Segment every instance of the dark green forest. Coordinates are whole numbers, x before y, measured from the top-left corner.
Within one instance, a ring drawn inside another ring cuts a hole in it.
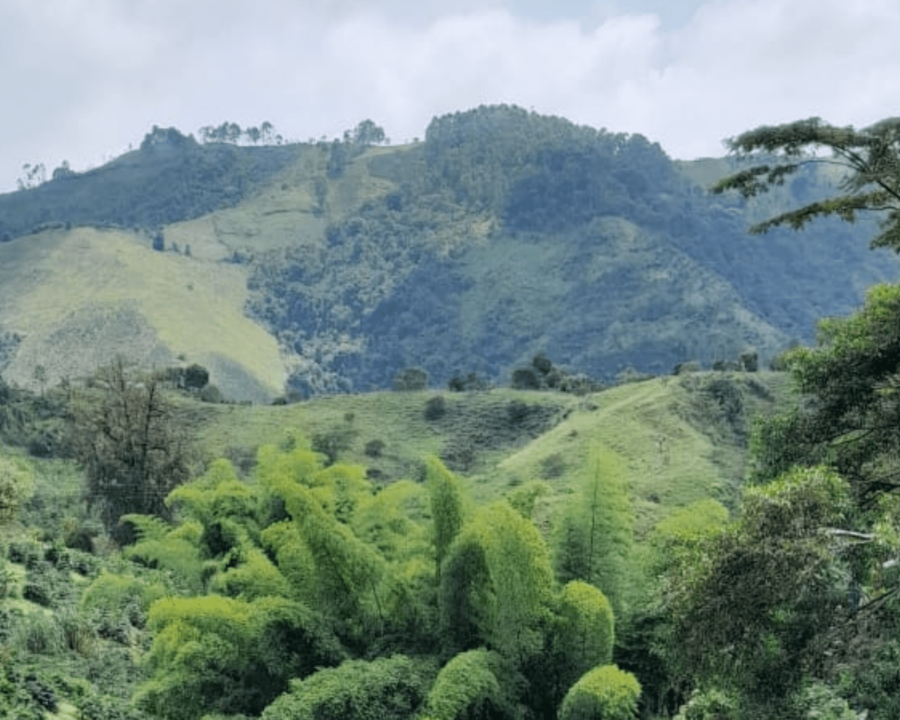
[[[313,258],[302,248],[259,259],[249,283],[254,293],[248,309],[294,350],[316,358],[290,381],[303,395],[329,390],[361,390],[388,386],[395,368],[413,365],[424,368],[436,384],[443,384],[457,371],[476,371],[494,380],[504,379],[521,358],[544,350],[564,365],[607,381],[628,366],[660,374],[686,358],[706,363],[737,355],[745,345],[761,345],[766,360],[792,339],[811,342],[816,320],[824,314],[842,314],[855,307],[868,284],[896,277],[897,259],[883,251],[870,257],[860,237],[867,229],[825,219],[814,238],[776,229],[763,240],[747,239],[747,215],[738,197],[708,195],[655,144],[640,136],[605,132],[509,107],[487,107],[434,119],[423,142],[399,156],[377,156],[370,161],[370,171],[398,183],[398,190],[328,228],[326,249]],[[794,203],[833,187],[813,166],[802,171],[779,203]],[[520,284],[507,292],[481,292],[478,313],[465,303],[469,292],[493,281],[478,270],[502,264],[502,273]],[[721,310],[734,303],[749,311],[773,333],[747,327],[743,341],[733,337]],[[690,278],[723,296],[716,302],[691,306]],[[459,217],[490,220],[488,238],[479,239],[470,225],[460,228]],[[447,227],[458,228],[464,236],[444,251],[433,241]],[[631,327],[633,337],[598,339],[592,328]],[[361,339],[356,348],[332,351],[328,338],[343,334]],[[858,269],[850,283],[832,282],[848,264]],[[540,280],[548,263],[557,282],[549,286]]]

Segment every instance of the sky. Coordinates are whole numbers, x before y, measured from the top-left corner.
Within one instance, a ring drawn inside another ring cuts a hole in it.
[[[422,138],[432,117],[502,102],[614,132],[641,133],[679,159],[723,155],[723,140],[755,127],[816,116],[834,124],[862,127],[900,113],[900,1],[889,0],[0,0],[0,193],[14,189],[24,163],[43,163],[49,172],[66,160],[76,172],[94,167],[138,145],[154,124],[194,134],[200,127],[230,121],[245,127],[270,122],[286,139],[334,138],[366,119],[376,121],[395,144]]]

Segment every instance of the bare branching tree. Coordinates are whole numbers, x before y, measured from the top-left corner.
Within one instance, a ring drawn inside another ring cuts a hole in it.
[[[165,500],[169,492],[189,478],[189,446],[186,431],[177,423],[159,380],[153,376],[136,373],[120,357],[110,365],[99,369],[93,379],[94,391],[79,399],[75,408],[75,444],[77,457],[85,472],[85,490],[89,506],[98,507],[107,532],[119,542],[130,542],[130,527],[118,525],[121,515],[137,513],[169,518]]]

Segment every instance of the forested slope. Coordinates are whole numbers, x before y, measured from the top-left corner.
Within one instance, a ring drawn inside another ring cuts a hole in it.
[[[110,226],[135,244],[133,255],[147,254],[145,276],[107,301],[130,306],[155,333],[120,342],[127,355],[136,344],[153,349],[131,359],[183,357],[213,365],[213,381],[231,398],[261,400],[288,389],[302,396],[390,387],[397,372],[412,366],[426,370],[432,386],[444,386],[453,375],[475,373],[496,384],[507,384],[514,370],[542,351],[561,367],[609,382],[625,369],[667,374],[678,361],[696,360],[707,366],[755,346],[764,363],[792,339],[811,340],[816,317],[847,313],[860,302],[865,286],[897,276],[898,262],[892,254],[864,249],[872,225],[847,226],[825,220],[801,238],[781,229],[753,239],[745,233],[748,223],[764,214],[827,192],[840,178],[816,168],[803,171],[773,199],[744,205],[737,197],[708,195],[704,186],[734,166],[725,159],[673,164],[662,148],[641,136],[606,132],[504,105],[436,117],[419,143],[396,147],[374,146],[347,134],[344,140],[265,147],[201,144],[173,129],[154,129],[138,149],[86,174],[66,173],[38,187],[0,197],[1,261],[19,270],[5,273],[4,285],[11,297],[29,296],[64,267],[39,276],[21,269],[40,264],[48,232],[59,242],[76,242],[82,224]],[[217,273],[240,276],[247,285],[245,311],[279,346],[281,371],[254,367],[235,350],[252,342],[256,331],[230,318],[223,327],[228,343],[212,357],[180,338],[203,337],[209,331],[200,312],[155,313],[152,299],[169,281],[152,276],[161,264],[148,259],[155,250],[165,249],[200,309],[215,307]],[[69,320],[50,308],[37,324],[15,313],[0,312],[9,377],[36,388],[30,363]],[[53,368],[52,379],[79,374],[89,359],[73,344],[59,354],[73,363]],[[84,298],[67,303],[63,285],[51,291],[71,313]],[[85,317],[101,311],[86,302],[79,312]],[[273,389],[272,378],[279,373],[288,386]],[[18,360],[15,338],[25,338]],[[851,281],[832,282],[838,271]],[[81,261],[91,265],[90,248]]]
[[[494,717],[555,717],[578,678],[602,665],[601,686],[628,686],[618,702],[649,709],[660,691],[652,676],[639,675],[644,695],[633,676],[633,655],[622,654],[633,634],[629,624],[650,585],[644,580],[653,526],[680,508],[714,496],[731,503],[752,420],[784,400],[782,376],[765,373],[700,373],[634,383],[581,398],[556,393],[501,390],[462,393],[402,392],[330,397],[288,406],[216,406],[173,395],[151,424],[170,423],[171,439],[194,440],[194,477],[169,495],[167,518],[127,515],[128,493],[84,493],[82,471],[69,460],[27,458],[10,446],[0,451],[0,652],[11,661],[0,667],[0,711],[38,718],[44,710],[87,720],[224,717],[456,717],[487,711]],[[148,381],[132,374],[121,388],[99,384],[107,372],[85,387],[53,388],[41,396],[10,388],[0,398],[5,439],[23,442],[44,432],[48,414],[64,424],[88,416],[102,423],[136,422],[131,432],[142,433],[141,419],[115,414],[119,394],[140,412]]]

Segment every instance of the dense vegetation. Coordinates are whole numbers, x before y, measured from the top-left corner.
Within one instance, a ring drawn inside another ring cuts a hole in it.
[[[173,128],[163,129],[154,127],[137,150],[128,153],[99,168],[82,173],[55,173],[53,179],[35,187],[24,188],[17,193],[0,195],[0,238],[8,240],[49,227],[68,227],[84,225],[134,228],[154,233],[162,226],[235,205],[252,192],[271,180],[276,173],[298,158],[302,148],[296,145],[239,148],[225,143],[201,144]]]
[[[337,463],[328,466],[296,435],[286,444],[261,447],[251,480],[242,481],[228,460],[214,461],[203,475],[172,490],[159,510],[151,501],[157,491],[147,479],[145,496],[156,515],[122,515],[118,523],[100,509],[95,516],[111,533],[123,522],[134,530],[120,560],[95,558],[91,541],[76,551],[75,529],[92,515],[70,516],[70,536],[45,532],[50,544],[13,537],[3,552],[4,602],[4,651],[12,662],[0,694],[4,712],[28,712],[43,703],[55,710],[62,695],[87,717],[137,717],[194,718],[215,712],[270,717],[462,717],[466,716],[517,717],[523,704],[533,706],[536,716],[553,717],[570,686],[594,666],[610,666],[615,635],[613,606],[596,585],[599,579],[615,588],[604,537],[630,536],[628,489],[601,474],[614,469],[599,455],[592,473],[606,495],[621,498],[613,514],[595,504],[571,517],[556,555],[530,519],[536,495],[527,491],[480,509],[473,506],[459,480],[435,458],[428,461],[423,484],[402,480],[376,490],[361,467]],[[4,458],[0,473],[5,520],[13,518],[32,490],[29,463]],[[623,691],[616,678],[586,684],[589,701],[621,707],[619,716],[626,718],[641,692],[635,680]],[[117,435],[132,421],[124,411],[108,416],[107,432],[118,450],[107,453],[118,460],[141,451],[133,438]],[[116,662],[110,672],[121,685],[116,690],[88,672],[89,683],[74,680],[81,663]],[[58,609],[63,601],[73,607],[66,619],[16,610],[24,600]],[[139,669],[116,655],[116,647],[151,642]],[[116,487],[86,483],[87,497],[122,501]],[[125,403],[138,390],[110,388]],[[72,570],[84,579],[72,586],[63,577]],[[96,473],[91,457],[83,461],[87,478]],[[43,670],[45,658],[54,658],[58,672]],[[155,436],[154,446],[176,442]],[[108,403],[103,392],[93,402]],[[168,524],[160,515],[178,517]]]
[[[392,155],[378,154],[367,162],[368,173],[394,182],[396,188],[331,223],[318,253],[301,246],[257,258],[252,270],[250,312],[264,321],[288,348],[302,357],[290,382],[302,394],[387,387],[398,367],[422,366],[435,384],[444,384],[456,373],[474,372],[501,383],[524,358],[545,350],[564,366],[607,381],[628,365],[661,374],[685,359],[710,364],[755,344],[766,361],[792,338],[810,340],[818,316],[850,311],[868,284],[891,277],[897,261],[887,256],[868,257],[859,233],[836,220],[825,224],[816,238],[798,238],[787,231],[775,232],[755,246],[745,238],[747,211],[737,198],[706,195],[659,147],[642,136],[610,133],[509,107],[487,107],[437,118],[430,123],[423,143]],[[832,176],[806,168],[773,207],[828,191],[835,184]],[[854,282],[834,284],[829,280],[848,265],[861,269]]]
[[[344,457],[354,441],[365,440],[365,454],[375,463],[387,447],[381,439],[357,438],[352,412],[308,439],[277,424],[282,408],[265,408],[278,427],[245,464],[189,453],[186,417],[199,432],[207,413],[190,395],[210,379],[201,367],[147,376],[130,375],[121,361],[82,383],[45,389],[46,375],[34,368],[41,395],[0,384],[0,432],[6,442],[25,446],[35,458],[3,447],[0,467],[0,714],[37,719],[46,711],[84,718],[169,719],[490,718],[516,720],[655,717],[801,720],[899,718],[900,512],[896,463],[900,444],[900,285],[872,286],[864,305],[848,317],[821,320],[817,347],[798,346],[774,359],[791,377],[795,393],[779,412],[759,419],[748,437],[742,386],[762,397],[771,391],[755,377],[758,355],[744,351],[739,374],[701,372],[689,362],[664,381],[701,398],[692,407],[719,445],[750,443],[749,464],[736,477],[721,476],[716,495],[665,508],[666,486],[640,497],[628,486],[623,434],[585,438],[584,453],[533,457],[547,483],[510,478],[485,501],[480,487],[447,468],[454,452],[421,456],[415,473],[387,482]],[[896,247],[897,122],[859,131],[835,129],[815,121],[753,131],[732,141],[742,152],[765,154],[761,164],[738,172],[719,185],[755,196],[819,160],[825,147],[847,174],[841,196],[813,199],[766,222],[803,226],[821,214],[853,220],[859,212],[889,210],[876,243]],[[520,398],[575,380],[538,353],[527,367],[519,359],[518,389],[467,436],[473,447],[495,449],[548,432],[577,403],[583,416],[595,412],[608,390],[581,399],[558,394],[546,406]],[[453,176],[459,195],[445,200],[492,215],[510,210],[496,184],[525,182],[480,147],[495,175],[468,174],[459,156],[428,155],[428,142],[416,151],[429,176]],[[417,399],[416,418],[431,439],[471,396],[488,395],[477,371],[452,377],[448,397],[426,393],[428,367],[391,374],[399,395]],[[653,214],[652,203],[632,209],[616,188],[636,181],[615,165],[618,154],[659,157],[643,140],[584,133],[588,148],[577,158],[546,156],[547,166],[597,162],[612,179],[600,181],[616,212]],[[672,457],[664,445],[687,437],[687,422],[665,434],[664,407],[638,407],[658,429],[656,464],[642,463],[643,473],[662,473]],[[471,118],[451,117],[435,127],[434,138],[458,148]],[[537,193],[506,220],[526,235],[548,220],[533,214]],[[610,405],[624,417],[661,379],[642,384]],[[577,228],[599,221],[578,217],[578,207],[567,208]],[[334,246],[351,247],[362,232],[340,236]],[[618,149],[608,155],[589,148],[608,142]],[[374,203],[371,219],[389,216]],[[559,434],[578,439],[579,425]]]
[[[339,140],[272,145],[272,127],[242,129],[231,123],[201,129],[202,144],[174,129],[153,129],[140,148],[88,173],[54,172],[52,180],[0,197],[0,238],[15,241],[0,246],[6,267],[28,267],[31,249],[43,259],[58,257],[46,248],[86,243],[84,264],[89,266],[97,243],[131,243],[179,252],[165,265],[171,291],[189,289],[192,307],[220,305],[211,262],[231,260],[228,272],[249,287],[247,310],[281,345],[281,368],[255,379],[246,358],[219,347],[205,359],[228,396],[260,400],[282,391],[303,395],[390,388],[398,371],[415,366],[426,371],[432,388],[472,373],[495,385],[510,383],[514,371],[542,351],[562,369],[607,383],[629,368],[662,375],[684,360],[708,366],[755,346],[763,366],[792,339],[811,342],[817,317],[846,313],[859,303],[868,285],[893,278],[899,265],[891,255],[867,252],[861,238],[874,233],[874,224],[848,225],[827,217],[814,236],[798,236],[778,227],[760,240],[747,239],[745,224],[827,196],[841,180],[840,172],[822,164],[802,164],[777,193],[745,203],[734,194],[711,195],[703,188],[739,166],[729,159],[674,164],[660,147],[641,136],[606,132],[507,106],[492,106],[433,119],[421,143],[385,148],[383,130],[366,120]],[[43,314],[41,329],[17,325],[22,313],[1,317],[0,359],[10,360],[18,383],[26,380],[19,356],[37,356],[55,346],[62,318]],[[146,314],[151,325],[121,344],[170,343],[173,335],[199,336],[208,326],[186,334],[168,324],[201,322],[200,313],[180,315],[148,298],[135,311]],[[31,295],[30,276],[19,269],[3,278],[12,296]],[[233,321],[222,330],[240,335],[231,346],[259,342]],[[113,237],[89,235],[83,224],[127,228]],[[198,348],[158,347],[157,357],[196,353]],[[60,307],[73,311],[65,295],[76,290],[56,281]],[[62,359],[51,368],[53,379],[67,375]],[[88,326],[102,309],[84,307]],[[847,283],[832,282],[844,270],[853,275]],[[58,229],[43,235],[24,235],[42,227]]]

